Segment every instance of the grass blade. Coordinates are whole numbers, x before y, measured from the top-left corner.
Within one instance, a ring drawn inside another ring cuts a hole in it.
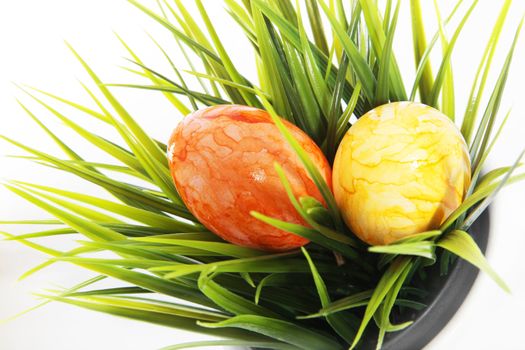
[[[307,10],[311,28],[316,46],[326,55],[328,55],[329,51],[322,20],[319,10],[318,5],[315,0],[305,0]]]
[[[200,276],[198,282],[199,289],[211,300],[222,308],[235,315],[259,315],[264,317],[277,318],[281,318],[280,316],[267,309],[233,293],[227,289],[222,287],[217,283],[213,281],[212,276],[209,275],[209,271],[204,271]]]
[[[194,319],[190,318],[167,314],[159,312],[139,310],[131,308],[119,306],[115,306],[101,301],[95,302],[69,298],[50,296],[46,297],[52,300],[58,301],[91,310],[113,315],[137,320],[175,328],[198,333],[205,333],[205,334],[252,341],[264,341],[264,337],[259,337],[254,334],[240,330],[234,329],[222,329],[218,330],[206,329],[198,326]]]
[[[523,18],[516,31],[513,42],[507,56],[486,109],[476,133],[475,137],[470,148],[470,155],[473,162],[473,168],[475,169],[479,164],[488,144],[491,133],[500,104],[506,84],[515,49],[524,22]]]
[[[429,99],[432,87],[434,83],[430,59],[423,63],[422,64],[422,59],[427,47],[425,32],[424,20],[422,15],[421,4],[421,0],[410,0],[412,25],[412,29],[414,53],[417,68],[421,70],[421,78],[419,81],[419,90],[421,102],[428,105],[431,101]],[[421,64],[423,68],[420,68]]]
[[[464,15],[452,37],[449,43],[445,54],[443,58],[439,69],[429,98],[430,105],[438,109],[438,99],[444,83],[447,73],[451,66],[450,62],[453,50],[457,41],[458,37],[472,12],[475,8],[479,0],[475,0]]]
[[[375,253],[389,254],[404,255],[419,256],[435,261],[436,257],[434,251],[434,243],[429,241],[422,241],[418,242],[401,243],[381,246],[373,246],[368,248],[368,251]]]
[[[441,111],[446,115],[453,121],[455,120],[455,97],[454,86],[453,69],[451,64],[446,71],[441,92],[442,96],[442,106]],[[440,12],[439,7],[436,0],[434,0],[434,5],[437,18],[439,26],[439,32],[441,40],[443,55],[446,56],[449,48],[449,43],[446,37],[443,23]]]
[[[331,338],[289,322],[256,315],[243,315],[230,318],[230,319],[216,323],[207,323],[199,322],[199,325],[210,328],[216,328],[221,329],[231,327],[244,329],[258,333],[298,347],[304,350],[342,350],[341,345]]]
[[[510,293],[510,289],[506,284],[489,265],[482,253],[471,236],[467,232],[460,230],[454,230],[445,236],[444,238],[437,242],[437,245],[461,257],[477,267],[488,275],[504,290],[508,293]]]
[[[275,111],[268,101],[266,100],[262,94],[259,94],[263,104],[282,134],[298,156],[322,195],[332,216],[337,228],[342,230],[343,226],[341,217],[336,203],[329,186],[324,179],[317,168],[314,165],[300,145],[282,122],[275,112]]]
[[[386,43],[387,39],[384,31],[380,12],[376,2],[372,0],[359,0],[368,31],[368,36],[372,45],[374,52],[380,60],[383,56],[383,51],[388,47]],[[403,101],[407,99],[406,93],[403,82],[394,54],[392,52],[388,57],[389,63],[389,69],[388,67],[389,77],[388,82],[391,86],[390,93],[394,100]],[[391,31],[396,27],[391,23],[389,27]]]
[[[343,27],[338,22],[324,2],[319,2],[319,3],[331,23],[332,27],[341,43],[348,56],[354,71],[362,85],[364,93],[368,100],[369,101],[374,101],[373,97],[376,89],[376,80],[370,68],[365,60],[361,55],[355,44],[348,35]]]
[[[487,80],[491,65],[500,35],[512,1],[510,0],[506,0],[501,10],[480,62],[475,76],[469,97],[461,128],[461,131],[467,143],[470,144],[478,109],[482,98],[485,85]]]
[[[193,348],[205,348],[207,349],[216,346],[220,346],[222,347],[227,346],[248,347],[252,347],[260,349],[290,350],[300,350],[300,348],[290,345],[277,342],[269,342],[271,341],[263,342],[244,341],[238,340],[214,340],[212,341],[204,341],[184,343],[176,345],[165,347],[159,350],[177,350]]]
[[[406,269],[410,269],[413,263],[411,259],[406,257],[397,257],[394,261],[383,275],[379,282],[376,286],[365,311],[362,321],[350,349],[354,349],[361,338],[366,327],[390,290],[392,289],[396,282],[403,274]]]
[[[392,20],[389,26],[389,30],[383,47],[379,65],[378,80],[375,99],[375,107],[386,103],[389,101],[390,81],[390,71],[393,54],[392,48],[395,30],[396,30],[398,15],[399,15],[400,1],[398,1],[395,10]],[[397,96],[397,92],[394,91],[394,96]]]
[[[346,342],[350,343],[355,335],[355,331],[352,327],[345,315],[341,314],[331,314],[326,316],[327,321],[336,333],[343,338]],[[331,302],[327,287],[317,269],[306,249],[302,248],[301,249],[308,262],[321,303],[322,307],[328,306]]]

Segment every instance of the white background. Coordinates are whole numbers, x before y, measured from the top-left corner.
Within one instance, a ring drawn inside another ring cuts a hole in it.
[[[60,131],[66,130],[52,116],[13,86],[12,81],[36,86],[77,101],[90,103],[76,79],[89,81],[62,41],[66,38],[90,62],[105,82],[137,82],[135,78],[117,66],[128,65],[122,57],[126,55],[111,31],[116,31],[127,40],[148,65],[167,71],[166,64],[145,32],[152,33],[170,52],[175,46],[169,35],[125,1],[35,0],[0,1],[0,132],[44,151],[60,154],[54,145],[17,105],[15,98],[19,98],[32,107],[42,121]],[[492,207],[491,239],[488,255],[491,264],[511,286],[512,295],[507,295],[485,276],[480,277],[468,299],[451,323],[427,349],[522,349],[523,315],[525,311],[525,265],[522,252],[525,246],[525,184],[518,184],[502,192]],[[62,304],[54,303],[0,326],[0,349],[11,350],[121,349],[126,350],[148,350],[201,337],[171,329],[113,317]],[[32,293],[58,285],[69,286],[90,276],[80,269],[63,264],[46,269],[24,281],[17,282],[17,277],[33,266],[44,261],[46,257],[20,245],[0,241],[0,321],[37,303]],[[525,96],[522,88],[525,75],[524,40],[520,40],[502,109],[513,107],[512,117],[489,161],[489,167],[511,164],[525,143]],[[475,69],[497,12],[500,1],[481,1],[459,42],[453,60],[455,69],[458,100],[465,101]],[[165,140],[180,117],[159,94],[115,89],[132,113],[153,136]],[[256,75],[248,45],[222,8],[221,1],[207,0],[206,4],[219,30],[239,69],[252,78]],[[91,191],[92,187],[24,161],[0,158],[0,178],[20,179],[60,186],[66,182],[69,188]],[[395,44],[399,60],[408,82],[413,76],[413,66],[408,1],[404,1]],[[44,213],[0,187],[0,220],[47,217]],[[522,1],[513,5],[495,62],[499,68],[512,36],[512,32],[525,10],[525,5]],[[59,134],[83,155],[96,157],[85,144],[66,134]],[[429,26],[435,25],[431,1],[423,1]],[[0,154],[21,154],[4,143],[0,143]],[[0,229],[15,233],[23,232],[20,228],[5,226]],[[51,243],[60,247],[69,246],[65,240],[55,240]],[[439,1],[446,14],[452,1]],[[190,0],[184,0],[190,11],[195,11]],[[458,115],[464,111],[464,104],[458,103]]]

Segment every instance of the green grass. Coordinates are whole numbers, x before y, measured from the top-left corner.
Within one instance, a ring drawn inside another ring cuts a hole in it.
[[[95,277],[71,289],[44,293],[45,302],[58,301],[101,312],[219,337],[215,340],[170,346],[165,349],[238,345],[277,349],[332,349],[359,348],[363,339],[377,332],[379,349],[387,333],[410,328],[411,319],[392,325],[392,314],[399,315],[401,308],[421,309],[421,290],[413,287],[420,273],[436,262],[447,268],[450,255],[458,255],[486,272],[505,290],[509,289],[485,259],[467,231],[504,185],[525,179],[525,174],[519,172],[521,155],[513,165],[480,174],[509,114],[499,123],[499,111],[521,27],[520,23],[502,67],[493,67],[493,58],[504,49],[497,46],[512,2],[504,0],[475,75],[464,115],[457,115],[454,80],[459,78],[450,58],[478,2],[460,1],[450,14],[441,14],[436,2],[437,28],[426,28],[419,0],[410,0],[412,38],[399,38],[395,32],[404,2],[387,0],[381,9],[374,0],[332,1],[305,0],[303,11],[291,0],[224,0],[226,11],[245,34],[256,56],[258,81],[250,81],[236,66],[202,1],[195,0],[199,13],[189,14],[181,0],[159,0],[155,10],[133,0],[129,3],[171,34],[182,55],[174,57],[154,41],[172,71],[162,72],[148,66],[121,36],[118,40],[130,56],[131,74],[141,79],[139,84],[106,84],[70,44],[71,51],[93,82],[82,86],[94,103],[88,106],[36,88],[22,87],[28,98],[39,104],[48,115],[61,121],[75,135],[112,158],[111,163],[83,158],[46,125],[44,113],[31,110],[25,99],[19,104],[63,152],[59,155],[49,154],[32,145],[15,141],[22,135],[4,135],[0,138],[24,150],[23,160],[70,173],[112,195],[112,200],[68,190],[13,180],[4,184],[9,190],[51,214],[52,220],[0,221],[0,225],[44,225],[48,228],[15,236],[3,231],[4,236],[50,256],[48,261],[27,271],[24,278],[56,262],[67,262],[92,271]],[[327,204],[326,208],[311,197],[295,198],[280,164],[274,165],[290,200],[309,227],[288,223],[252,211],[253,216],[271,225],[312,240],[305,248],[280,254],[269,254],[224,242],[199,223],[183,203],[170,177],[164,144],[150,137],[112,91],[124,87],[158,92],[164,96],[180,116],[209,105],[235,103],[266,109],[309,173]],[[331,162],[344,133],[351,127],[350,117],[359,117],[377,105],[398,100],[416,100],[437,107],[457,122],[470,148],[473,181],[463,204],[435,231],[426,232],[386,246],[366,247],[345,227],[329,186],[277,115],[292,122],[313,138]],[[406,81],[399,67],[393,44],[393,40],[412,40],[416,66],[415,81]],[[64,110],[72,109],[119,135],[109,140],[85,128]],[[37,239],[59,235],[70,237],[77,247],[66,252],[37,243]],[[486,105],[481,105],[490,75],[498,76]],[[99,288],[96,283],[105,278],[119,281],[119,288]],[[114,174],[125,175],[130,181],[116,181]],[[442,59],[434,66],[430,61],[431,55]],[[441,57],[435,53],[438,40],[442,47]],[[112,253],[113,258],[101,257],[99,253]]]

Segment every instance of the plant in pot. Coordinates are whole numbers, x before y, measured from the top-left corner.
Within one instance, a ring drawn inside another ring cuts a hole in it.
[[[489,266],[476,242],[483,248],[487,241],[488,215],[484,212],[502,186],[525,178],[515,172],[523,152],[513,165],[482,173],[483,165],[509,115],[498,126],[496,122],[521,23],[486,105],[480,105],[510,2],[505,0],[479,65],[461,122],[457,122],[451,56],[458,37],[478,2],[461,9],[462,0],[445,19],[438,14],[439,30],[427,41],[419,0],[410,1],[416,69],[414,81],[407,81],[399,70],[393,46],[401,2],[386,1],[382,9],[375,1],[330,2],[307,0],[298,5],[290,1],[225,0],[226,8],[254,49],[259,81],[250,81],[236,67],[203,2],[195,0],[200,18],[198,22],[180,1],[160,2],[157,11],[132,0],[129,2],[170,32],[181,50],[176,60],[158,45],[174,71],[161,73],[148,65],[120,38],[134,65],[129,70],[147,82],[140,84],[105,84],[74,49],[70,49],[93,80],[95,88],[85,87],[94,104],[88,107],[42,90],[23,89],[76,134],[112,158],[114,163],[82,158],[28,109],[24,108],[65,153],[56,157],[7,135],[1,137],[30,154],[31,161],[76,175],[108,192],[114,199],[33,183],[9,181],[5,187],[54,216],[54,220],[21,221],[16,224],[48,224],[51,228],[37,233],[4,236],[52,256],[49,261],[32,269],[28,275],[56,262],[69,262],[96,274],[93,278],[66,290],[45,294],[45,298],[115,315],[216,336],[220,339],[176,345],[169,349],[200,346],[235,345],[274,349],[419,348],[425,345],[451,317],[472,285],[477,272],[470,263],[487,272],[505,291],[508,287]],[[152,139],[111,92],[115,86],[162,92],[178,114],[186,116],[173,132],[169,141]],[[111,140],[83,127],[58,109],[70,106],[115,132],[119,139]],[[36,242],[37,238],[68,234],[78,246],[63,252]],[[435,75],[429,57],[439,40],[444,51]],[[96,284],[107,278],[126,283],[124,287],[102,288]],[[452,19],[459,19],[449,41],[443,29]],[[174,63],[185,58],[190,69],[182,72]]]

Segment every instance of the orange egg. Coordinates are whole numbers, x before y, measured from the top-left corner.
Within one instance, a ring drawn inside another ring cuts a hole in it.
[[[168,143],[168,156],[171,173],[180,196],[193,215],[210,230],[229,242],[248,247],[270,251],[284,251],[302,246],[309,242],[305,238],[277,229],[251,216],[250,211],[256,211],[268,216],[289,222],[306,225],[291,203],[274,168],[275,161],[282,166],[297,198],[304,196],[311,196],[324,203],[321,195],[302,163],[282,135],[266,111],[240,105],[222,105],[202,109],[187,116],[175,129]],[[318,146],[301,130],[289,122],[282,121],[308,154],[329,185],[331,184],[331,172],[329,164]]]

